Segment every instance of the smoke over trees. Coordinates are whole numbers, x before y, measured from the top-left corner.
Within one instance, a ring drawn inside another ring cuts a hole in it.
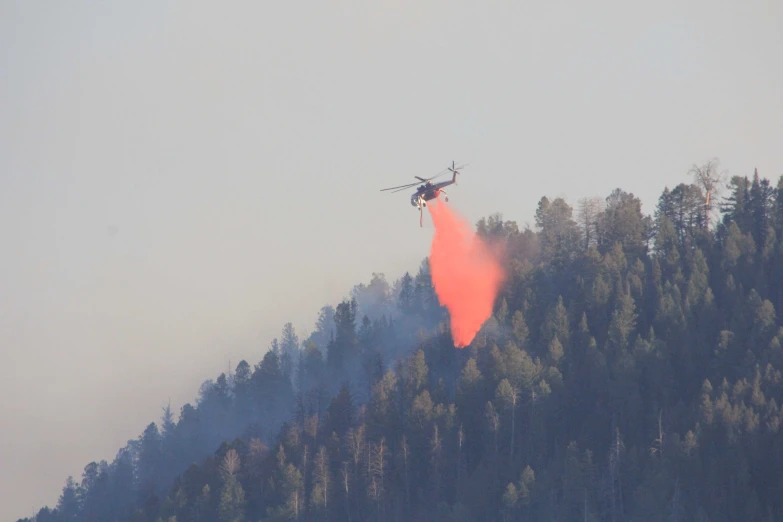
[[[781,428],[783,386],[783,178],[774,186],[757,174],[729,179],[726,197],[716,201],[715,164],[697,170],[695,182],[664,189],[651,215],[644,215],[638,197],[617,188],[603,200],[582,200],[574,210],[564,199],[540,199],[533,229],[520,227],[498,214],[479,221],[477,234],[507,241],[507,276],[490,318],[467,347],[456,351],[450,335],[449,318],[433,292],[428,263],[390,283],[380,273],[355,288],[344,301],[321,308],[313,334],[303,339],[289,323],[258,363],[240,361],[231,380],[223,374],[203,384],[196,403],[183,406],[177,418],[165,407],[159,422],[149,424],[109,462],[88,463],[81,478],[68,477],[55,508],[41,508],[36,522],[108,520],[140,522],[330,520],[335,521],[632,520],[779,520],[783,518]],[[719,206],[722,219],[709,221],[709,209]]]

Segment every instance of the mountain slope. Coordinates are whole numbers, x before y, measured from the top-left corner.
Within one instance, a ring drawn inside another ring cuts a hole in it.
[[[290,324],[253,371],[243,360],[232,375],[203,385],[197,407],[185,406],[176,423],[169,412],[124,449],[112,465],[89,464],[80,483],[69,481],[55,510],[42,509],[37,521],[126,520],[139,521],[280,520],[777,520],[783,517],[783,441],[780,430],[783,379],[783,177],[775,188],[759,175],[732,178],[719,220],[710,227],[711,204],[700,186],[683,184],[663,192],[653,215],[645,216],[637,197],[617,189],[604,200],[580,200],[576,213],[563,199],[540,199],[534,232],[496,215],[477,223],[477,233],[507,240],[509,275],[491,318],[467,349],[454,349],[446,316],[433,293],[425,260],[416,277],[406,276],[389,288],[381,276],[355,288],[353,299],[323,309],[314,336],[301,343]]]

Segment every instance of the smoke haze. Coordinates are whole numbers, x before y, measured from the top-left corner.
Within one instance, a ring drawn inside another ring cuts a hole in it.
[[[193,399],[200,383],[244,359],[255,365],[288,320],[306,339],[322,304],[338,302],[352,286],[375,271],[386,273],[390,284],[407,270],[415,270],[432,241],[404,193],[387,196],[377,189],[434,174],[453,160],[471,160],[472,170],[455,194],[469,223],[498,210],[520,220],[533,216],[540,194],[567,195],[570,201],[630,186],[649,212],[664,185],[677,185],[693,162],[718,154],[729,173],[779,173],[783,121],[781,2],[660,2],[643,4],[604,0],[597,3],[437,2],[310,2],[305,10],[296,4],[246,3],[229,8],[214,2],[0,2],[0,229],[4,254],[0,260],[0,419],[0,520],[29,515],[38,505],[54,504],[69,473],[80,479],[86,462],[112,458],[128,439],[136,437],[170,400],[175,413]],[[359,307],[375,315],[373,301],[359,299]],[[327,343],[330,328],[324,328],[319,342]]]

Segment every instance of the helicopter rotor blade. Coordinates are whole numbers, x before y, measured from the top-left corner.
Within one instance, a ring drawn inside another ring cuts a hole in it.
[[[428,178],[424,178],[414,175],[414,177],[421,182],[425,183],[432,180],[437,178],[450,171],[454,172],[451,167],[447,167],[447,168]],[[394,187],[382,189],[379,191],[391,191],[398,192],[398,191],[413,187],[419,184],[418,182],[408,184]]]
[[[380,190],[383,191],[398,189],[407,188],[417,185],[418,185],[418,182],[414,183],[412,183],[400,186],[393,187],[382,189]]]
[[[391,192],[392,193],[394,193],[402,191],[414,187],[412,186],[404,186],[406,187],[396,188],[398,189]],[[414,186],[416,185],[415,183]]]
[[[427,178],[423,178],[419,176],[414,175],[413,177],[422,182],[426,182],[431,180],[439,176],[443,175],[446,171],[446,169],[444,169],[436,174]]]
[[[444,170],[433,176],[426,181],[430,181],[440,177],[448,172],[448,169],[444,169]]]

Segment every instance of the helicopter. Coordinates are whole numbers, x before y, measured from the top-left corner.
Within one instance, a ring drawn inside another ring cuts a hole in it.
[[[456,184],[456,179],[460,169],[464,168],[467,164],[456,167],[454,161],[452,161],[452,166],[447,168],[435,175],[429,178],[422,178],[418,176],[413,176],[422,183],[412,195],[410,201],[412,206],[420,210],[420,226],[423,226],[423,207],[427,206],[427,201],[434,199],[442,192],[445,196],[445,201],[448,202],[448,196],[444,188],[449,185]],[[380,191],[386,191],[391,190],[395,192],[401,191],[412,187],[418,184],[418,182],[405,185],[382,189]],[[432,184],[432,180],[445,174],[449,171],[453,173],[452,179]]]

